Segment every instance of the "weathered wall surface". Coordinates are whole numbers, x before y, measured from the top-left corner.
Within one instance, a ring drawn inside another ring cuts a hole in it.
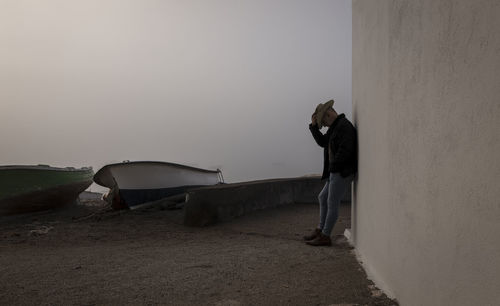
[[[190,226],[204,226],[216,223],[222,221],[227,221],[254,211],[295,203],[318,203],[317,197],[326,182],[320,180],[319,176],[297,178],[264,180],[205,187],[189,191],[187,196],[187,200],[184,206],[184,224]],[[344,201],[350,201],[350,197],[346,196]]]
[[[500,1],[468,1],[353,0],[353,117],[359,133],[359,173],[355,188],[355,210],[353,236],[357,251],[375,282],[400,301],[402,305],[500,305],[500,44]]]

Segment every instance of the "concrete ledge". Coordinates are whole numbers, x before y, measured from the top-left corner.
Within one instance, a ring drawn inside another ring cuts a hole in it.
[[[253,211],[284,205],[295,203],[317,203],[317,196],[323,187],[325,182],[320,180],[319,176],[285,179],[279,179],[256,181],[207,187],[192,190],[188,192],[187,199],[184,208],[184,224],[190,226],[204,226],[216,223],[222,221],[226,221]]]

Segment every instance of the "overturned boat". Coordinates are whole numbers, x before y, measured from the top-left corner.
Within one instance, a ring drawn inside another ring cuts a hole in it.
[[[76,169],[71,167],[63,168],[51,167],[47,165],[10,165],[8,166],[0,166],[0,215],[5,215],[45,210],[61,206],[75,201],[80,193],[87,189],[92,183],[92,178],[94,173],[91,167],[87,167]]]
[[[104,198],[116,209],[127,208],[133,209],[143,204],[165,198],[184,194],[187,190],[198,187],[218,184],[223,183],[223,178],[220,170],[207,170],[173,163],[154,161],[125,161],[125,162],[106,165],[97,172],[94,177],[94,182],[111,190]]]

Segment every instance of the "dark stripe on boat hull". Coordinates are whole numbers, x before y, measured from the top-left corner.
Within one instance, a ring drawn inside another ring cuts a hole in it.
[[[126,205],[130,208],[134,206],[172,196],[184,193],[190,189],[197,188],[203,186],[197,186],[189,185],[187,186],[181,186],[168,188],[148,189],[120,189],[119,193],[121,201],[125,202]]]

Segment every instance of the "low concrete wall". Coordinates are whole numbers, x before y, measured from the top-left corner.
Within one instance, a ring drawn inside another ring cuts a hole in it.
[[[190,226],[203,226],[215,223],[221,221],[226,221],[253,211],[295,203],[317,203],[317,196],[323,187],[325,182],[320,180],[320,176],[299,178],[266,180],[214,186],[201,188],[188,192],[187,200],[184,207],[185,213],[184,220],[184,224]]]

